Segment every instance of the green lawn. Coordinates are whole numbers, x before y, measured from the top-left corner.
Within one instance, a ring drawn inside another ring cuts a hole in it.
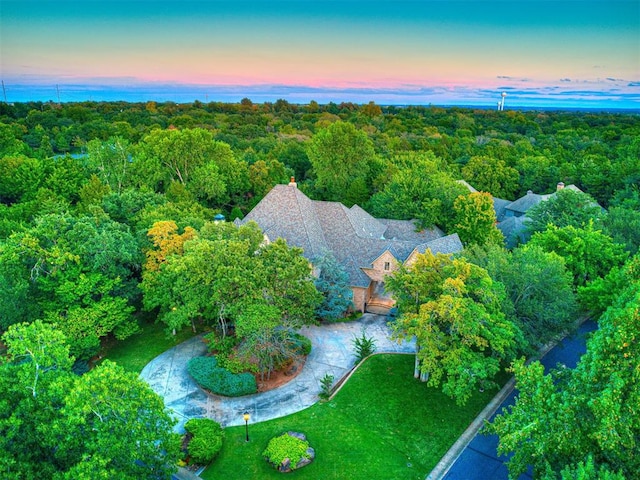
[[[227,428],[224,445],[220,457],[200,475],[204,479],[282,479],[282,475],[270,467],[262,458],[261,454],[270,438],[285,431],[292,430],[304,432],[316,452],[316,461],[310,465],[287,475],[287,478],[334,480],[381,480],[424,479],[454,442],[495,394],[495,390],[478,393],[462,409],[438,390],[431,388],[413,378],[414,357],[410,355],[375,355],[365,362],[331,402],[317,404],[305,410],[289,416],[249,426],[250,442],[246,444],[244,426]]]
[[[141,326],[141,332],[121,341],[112,340],[103,346],[101,354],[103,359],[108,359],[120,365],[128,371],[136,373],[140,373],[145,365],[157,356],[184,341],[195,335],[190,328],[186,328],[179,332],[174,336],[167,336],[166,331],[166,326],[160,323],[144,322]]]

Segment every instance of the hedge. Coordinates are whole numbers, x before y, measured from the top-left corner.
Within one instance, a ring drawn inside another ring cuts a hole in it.
[[[218,366],[216,358],[212,356],[196,357],[191,359],[188,364],[188,372],[197,383],[203,388],[210,391],[215,394],[232,397],[247,395],[257,392],[257,386],[255,378],[252,374],[246,373],[234,374],[227,370]]]

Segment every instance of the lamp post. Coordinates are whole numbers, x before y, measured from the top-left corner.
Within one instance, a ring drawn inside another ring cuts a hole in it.
[[[250,418],[250,415],[246,410],[243,415],[243,418],[245,422],[246,441],[247,442],[249,442],[248,426],[248,422]]]

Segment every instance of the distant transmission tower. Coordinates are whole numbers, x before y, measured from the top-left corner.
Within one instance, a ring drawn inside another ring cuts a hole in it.
[[[2,87],[3,93],[4,103],[7,103],[7,99],[5,85],[3,79],[2,81]]]

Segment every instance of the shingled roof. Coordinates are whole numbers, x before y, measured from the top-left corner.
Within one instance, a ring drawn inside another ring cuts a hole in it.
[[[529,209],[546,199],[549,196],[535,194],[529,190],[526,195],[513,202],[510,203],[504,207],[506,210],[510,210],[514,212],[522,214],[526,213]]]
[[[399,261],[404,261],[415,248],[424,249],[430,248],[434,252],[450,253],[461,250],[462,246],[457,235],[446,236],[437,228],[417,232],[415,224],[411,221],[376,219],[357,205],[349,208],[338,202],[312,201],[293,184],[275,186],[244,219],[235,223],[242,224],[251,221],[256,221],[270,241],[280,237],[286,240],[288,244],[301,247],[305,256],[310,260],[326,251],[331,251],[339,263],[345,267],[352,286],[368,287],[370,279],[362,269],[371,268],[372,262],[387,250]]]

